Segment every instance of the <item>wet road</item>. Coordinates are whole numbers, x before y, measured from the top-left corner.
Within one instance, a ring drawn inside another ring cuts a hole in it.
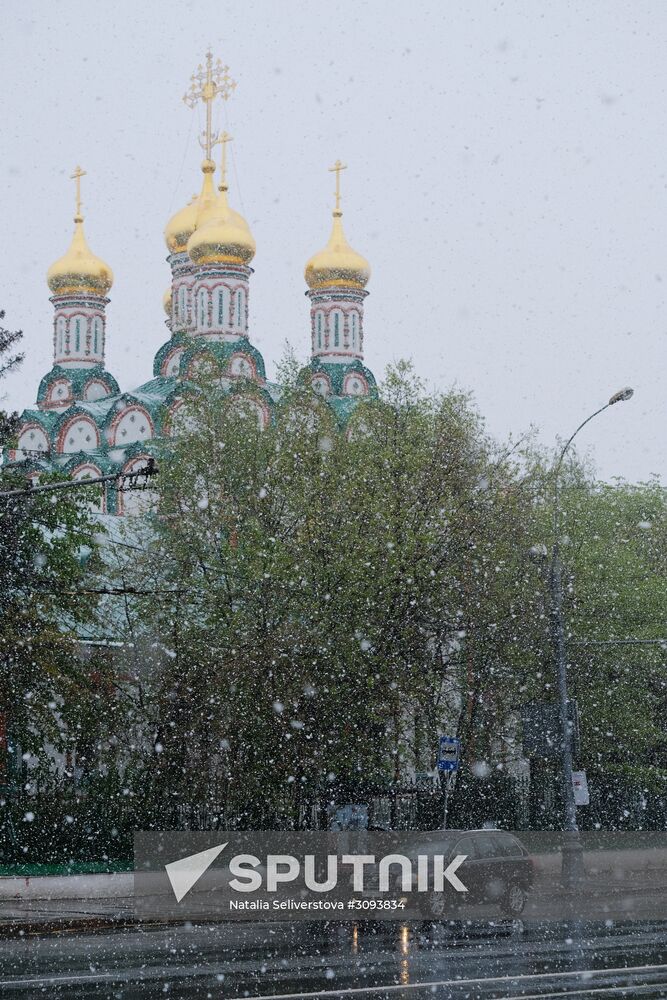
[[[507,924],[449,928],[438,925],[344,925],[219,925],[36,936],[0,941],[0,996],[9,998],[50,997],[77,1000],[102,997],[126,1000],[215,998],[221,1000],[259,996],[294,998],[301,996],[406,1000],[520,997],[667,997],[667,924],[530,928]]]

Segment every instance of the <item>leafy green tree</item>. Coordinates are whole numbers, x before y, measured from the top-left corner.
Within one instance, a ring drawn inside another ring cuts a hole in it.
[[[57,746],[62,744],[62,734],[56,716],[70,697],[77,697],[82,671],[75,643],[75,623],[91,611],[78,591],[83,577],[82,552],[90,551],[91,539],[86,513],[75,500],[45,495],[24,496],[0,498],[0,574],[2,578],[0,597],[0,711],[12,739],[28,753],[42,758],[46,740]],[[26,486],[21,477],[4,473],[0,478],[0,488],[3,492]]]
[[[64,746],[63,712],[80,696],[85,676],[75,642],[76,622],[90,613],[90,603],[79,593],[84,573],[84,555],[91,556],[93,545],[87,510],[73,495],[27,493],[25,476],[16,470],[0,469],[0,493],[22,490],[17,496],[0,495],[0,762],[6,779],[8,770],[20,775],[22,763],[16,759],[18,751],[46,762],[45,745]],[[13,350],[23,334],[0,328],[0,378],[19,366],[24,356]],[[12,434],[17,422],[12,415],[0,414],[2,433]]]
[[[13,349],[22,339],[22,331],[11,331],[2,325],[5,315],[4,310],[0,310],[0,379],[19,368],[23,360],[24,356],[22,352],[17,352]],[[18,414],[14,412],[9,414],[3,410],[0,410],[0,445],[2,445],[14,434],[18,427]]]
[[[582,756],[595,771],[624,773],[647,785],[664,790],[667,777],[667,648],[658,641],[667,637],[667,494],[657,481],[645,484],[597,484],[587,489],[573,488],[566,500],[566,555],[569,572],[567,610],[570,635],[571,687],[579,701],[582,717]]]
[[[433,767],[438,733],[456,732],[463,740],[464,766],[479,775],[515,764],[522,755],[519,707],[526,701],[556,699],[545,561],[534,556],[551,542],[550,460],[525,442],[502,449],[489,438],[469,398],[459,393],[428,394],[406,364],[389,371],[379,399],[362,402],[343,431],[329,408],[300,381],[294,364],[284,365],[281,401],[268,428],[257,425],[257,390],[251,383],[221,390],[216,372],[201,373],[201,384],[191,397],[182,431],[161,458],[158,514],[143,539],[129,539],[117,561],[128,647],[121,740],[128,776],[146,802],[205,803],[250,826],[303,802],[339,796]],[[574,457],[563,478],[563,523],[572,688],[582,711],[583,764],[610,768],[620,729],[637,733],[635,765],[645,769],[664,767],[664,691],[661,647],[593,647],[583,642],[664,634],[665,493],[657,486],[604,486]]]
[[[131,625],[160,646],[159,665],[134,690],[150,735],[145,774],[157,798],[264,803],[268,814],[291,796],[327,794],[327,788],[401,779],[406,767],[432,768],[437,736],[443,726],[478,733],[480,754],[490,749],[483,733],[490,715],[501,719],[494,731],[504,733],[514,705],[512,659],[516,659],[519,622],[516,576],[530,572],[528,537],[517,547],[523,509],[533,501],[510,458],[493,447],[468,399],[460,394],[428,396],[406,365],[390,372],[381,399],[360,405],[344,434],[327,406],[289,374],[271,427],[260,431],[249,385],[228,394],[209,380],[192,399],[186,427],[161,463],[159,511],[151,553],[136,566],[135,588],[161,593],[132,601]]]
[[[577,763],[593,775],[593,785],[612,789],[616,781],[619,797],[627,794],[622,782],[656,792],[665,790],[667,771],[665,715],[665,647],[660,641],[667,634],[667,586],[665,582],[667,493],[657,481],[639,484],[597,482],[593,469],[574,453],[563,472],[561,494],[561,552],[568,661],[568,688],[579,707],[581,743]],[[524,700],[556,701],[555,665],[548,635],[549,596],[548,579],[552,534],[552,457],[529,447],[523,457],[526,480],[535,498],[528,515],[533,571],[528,573],[523,598],[526,631],[522,640],[525,647],[528,633],[543,639],[518,675]],[[549,763],[555,775],[558,761]]]

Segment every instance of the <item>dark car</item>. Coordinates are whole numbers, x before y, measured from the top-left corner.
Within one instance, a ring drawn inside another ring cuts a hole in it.
[[[518,917],[523,911],[534,877],[533,864],[528,852],[515,835],[499,830],[459,831],[452,847],[451,832],[447,839],[448,856],[452,859],[458,855],[465,855],[466,859],[456,872],[467,891],[455,897],[459,906],[479,906],[497,905],[504,916]],[[440,919],[451,915],[451,894],[432,891],[424,895],[422,907],[424,914],[432,919]]]
[[[499,830],[458,831],[447,830],[426,834],[401,852],[413,858],[413,865],[411,902],[419,901],[419,907],[425,919],[437,920],[460,918],[462,908],[495,906],[506,916],[515,918],[521,914],[533,882],[533,864],[527,850],[515,835]],[[445,867],[460,854],[466,858],[454,873],[465,887],[465,892],[458,892],[446,883],[442,891],[434,890],[432,868],[428,870],[426,891],[419,890],[416,860],[421,855],[442,855]],[[379,884],[379,869],[377,865],[366,870],[363,895],[368,898],[383,897]],[[403,892],[403,875],[396,874],[390,882],[392,895],[399,899]]]

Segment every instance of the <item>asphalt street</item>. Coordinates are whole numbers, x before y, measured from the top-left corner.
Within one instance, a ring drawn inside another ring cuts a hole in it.
[[[667,997],[667,924],[648,923],[623,925],[535,926],[501,923],[495,925],[367,924],[248,924],[125,929],[48,934],[30,934],[0,941],[0,994],[3,998],[54,997],[135,1000],[169,997],[229,1000],[258,996],[289,998],[310,997],[424,1000],[428,998],[575,997]]]

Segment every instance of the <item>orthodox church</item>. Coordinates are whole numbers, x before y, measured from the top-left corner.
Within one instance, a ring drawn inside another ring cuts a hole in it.
[[[120,476],[143,469],[156,450],[156,442],[177,432],[178,415],[198,367],[210,359],[217,363],[223,386],[232,401],[255,413],[260,426],[268,426],[279,389],[267,380],[263,356],[251,343],[248,319],[250,284],[255,243],[247,221],[229,205],[226,160],[229,134],[212,135],[212,108],[216,98],[227,100],[235,86],[227,69],[209,53],[194,75],[184,100],[191,108],[203,102],[206,112],[201,192],[171,218],[164,231],[172,280],[163,298],[169,337],[154,356],[153,377],[135,389],[121,391],[117,379],[105,367],[105,349],[108,333],[106,311],[113,282],[112,269],[90,249],[85,235],[81,204],[82,169],[75,169],[76,205],[72,242],[67,252],[48,269],[47,278],[53,309],[53,366],[40,382],[35,406],[22,412],[16,448],[9,451],[7,460],[36,480],[42,473],[58,471],[76,480],[116,474]],[[350,247],[344,235],[340,202],[340,175],[344,165],[339,160],[331,170],[336,174],[336,197],[329,243],[306,263],[305,272],[311,319],[311,358],[302,375],[331,408],[343,428],[360,399],[377,394],[375,377],[364,365],[364,303],[370,272],[368,262]],[[105,513],[122,515],[140,511],[135,494],[108,482],[102,506]],[[219,173],[212,156],[215,145],[221,146]]]

